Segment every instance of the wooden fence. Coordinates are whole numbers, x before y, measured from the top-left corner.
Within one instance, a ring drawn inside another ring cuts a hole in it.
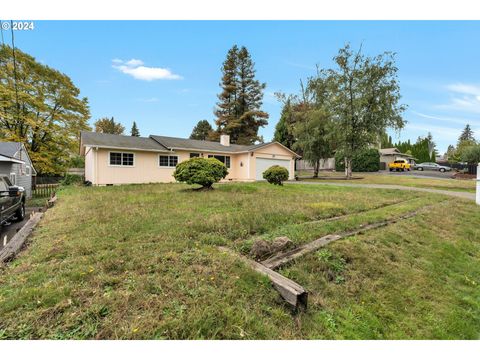
[[[59,184],[36,184],[32,190],[32,197],[35,198],[46,198],[51,196],[52,192],[56,191],[56,190],[59,186]]]

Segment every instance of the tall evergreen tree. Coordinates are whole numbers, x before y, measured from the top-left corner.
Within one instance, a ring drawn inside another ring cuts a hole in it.
[[[255,79],[255,75],[254,64],[248,51],[245,47],[239,48],[235,45],[227,52],[227,57],[222,67],[223,74],[221,83],[222,91],[218,96],[217,108],[214,113],[217,118],[215,122],[217,126],[217,137],[220,133],[230,135],[230,139],[232,143],[243,144],[251,144],[259,140],[258,132],[259,128],[267,125],[268,114],[261,110],[263,94],[266,84],[262,83]]]
[[[139,137],[140,135],[140,134],[139,130],[135,121],[134,120],[131,130],[131,136]]]
[[[459,138],[459,142],[462,141],[470,141],[475,142],[474,134],[472,129],[471,129],[469,124],[466,124],[466,125]]]
[[[207,120],[200,120],[195,127],[194,127],[190,136],[190,139],[199,140],[205,140],[209,139],[210,134],[213,132],[213,128]]]

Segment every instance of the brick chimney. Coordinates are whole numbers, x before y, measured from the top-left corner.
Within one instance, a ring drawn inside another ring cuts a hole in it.
[[[230,146],[230,136],[228,135],[220,135],[220,144],[224,146]]]

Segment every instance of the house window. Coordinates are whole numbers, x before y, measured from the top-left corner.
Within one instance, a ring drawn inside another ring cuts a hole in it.
[[[230,156],[214,155],[208,155],[208,158],[215,158],[220,161],[228,168],[230,168]]]
[[[178,163],[178,156],[168,156],[160,155],[159,158],[159,166],[162,167],[175,167]]]
[[[26,166],[26,175],[29,176],[31,175],[31,170],[30,166]]]
[[[134,154],[132,153],[128,153],[110,152],[110,165],[117,166],[134,166]]]
[[[193,158],[200,157],[200,154],[198,153],[190,153],[190,158]]]
[[[13,185],[17,185],[16,178],[16,173],[10,173],[10,181]]]

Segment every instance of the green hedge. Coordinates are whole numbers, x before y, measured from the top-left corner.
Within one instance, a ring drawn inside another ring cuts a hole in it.
[[[358,153],[352,160],[352,172],[375,172],[380,170],[380,152],[376,149],[367,149]],[[344,160],[344,156],[342,152],[337,152],[335,156],[335,166],[337,171],[345,171]]]

